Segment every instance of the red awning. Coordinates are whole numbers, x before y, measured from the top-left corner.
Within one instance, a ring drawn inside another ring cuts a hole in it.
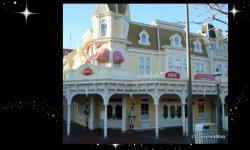
[[[113,61],[115,64],[119,64],[123,62],[124,60],[124,58],[121,52],[119,51],[114,51],[113,54]]]
[[[98,52],[97,52],[95,57],[97,61],[101,62],[106,63],[109,61],[109,50],[106,48],[100,48],[102,49],[98,50]]]

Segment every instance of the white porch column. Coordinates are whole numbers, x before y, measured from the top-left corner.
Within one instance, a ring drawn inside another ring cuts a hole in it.
[[[107,138],[107,104],[104,104],[105,113],[104,111],[105,114],[104,115],[104,138]]]
[[[122,132],[126,132],[126,100],[124,95],[122,98]]]
[[[90,115],[89,119],[88,123],[89,121],[89,128],[91,131],[94,127],[93,126],[93,118],[94,114],[92,113],[94,113],[93,109],[94,111],[94,108],[93,99],[94,101],[93,97],[90,97],[90,110],[89,114],[90,112],[89,117]]]
[[[68,103],[67,106],[67,133],[68,137],[70,134],[70,130],[71,116],[70,118],[71,114],[71,104]]]
[[[187,135],[186,134],[186,125],[185,112],[185,103],[182,103],[182,125],[183,129],[182,127],[183,131],[183,136]]]
[[[155,104],[155,135],[157,139],[159,137],[159,133],[158,122],[158,104],[159,103]]]

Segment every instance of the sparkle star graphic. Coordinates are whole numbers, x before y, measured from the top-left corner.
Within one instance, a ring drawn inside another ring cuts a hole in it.
[[[242,12],[238,10],[234,7],[236,6],[234,5],[232,10],[228,11],[231,12],[233,15],[234,20],[235,19],[235,15],[239,12]]]
[[[116,150],[116,147],[120,144],[112,144],[115,148]]]
[[[27,0],[26,3],[25,10],[21,12],[16,12],[20,14],[21,14],[25,17],[26,23],[27,26],[27,21],[29,16],[33,14],[37,14],[39,13],[34,13],[30,11],[29,11],[27,3]]]

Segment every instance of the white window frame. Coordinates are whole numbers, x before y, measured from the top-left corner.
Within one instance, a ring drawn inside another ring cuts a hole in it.
[[[145,65],[144,61],[144,57],[143,56],[139,56],[138,59],[138,70],[140,75],[144,75],[145,74],[144,63]],[[142,60],[143,61],[141,61],[141,60]],[[142,62],[142,65],[141,63]]]
[[[150,46],[149,35],[145,30],[144,28],[139,34],[139,37],[138,44]],[[142,39],[142,36],[145,35],[145,39],[146,37],[145,41],[146,39],[145,43]]]
[[[152,60],[150,56],[138,56],[138,74],[143,75],[150,75],[152,71]],[[146,63],[147,57],[149,60],[149,72],[147,72],[147,68]],[[143,63],[142,67],[143,69],[142,73],[143,72],[142,74],[141,72],[141,68],[140,61],[142,57]]]
[[[147,98],[142,98],[141,101],[141,105],[143,104],[147,104],[148,106],[148,119],[142,119],[142,117],[140,118],[141,122],[145,122],[150,121],[150,113],[149,109],[150,111],[150,106],[149,99]],[[147,99],[147,101],[142,101],[143,99]],[[140,112],[141,117],[142,115],[141,116],[142,113],[142,109]],[[142,106],[140,106],[140,107],[141,107]]]
[[[203,63],[196,63],[195,66],[195,72],[198,73],[204,73],[205,72],[204,65]]]
[[[181,36],[180,35],[176,33],[176,34],[172,36],[169,38],[171,46],[174,47],[180,47],[178,48],[182,47],[181,38]],[[178,39],[178,43],[177,45],[175,41],[176,37]]]
[[[202,51],[201,42],[198,40],[197,40],[193,42],[194,48],[194,52],[196,52],[201,53]],[[198,48],[197,46],[198,43]]]
[[[173,64],[174,60],[173,62],[174,58],[173,56],[169,56],[168,59],[168,69],[169,71],[173,71],[174,69],[174,62]],[[171,63],[171,67],[170,65]]]
[[[100,23],[100,37],[106,37],[107,35],[107,21],[104,19],[102,19]],[[102,25],[104,25],[105,23],[106,27],[105,35],[103,35],[103,32]]]

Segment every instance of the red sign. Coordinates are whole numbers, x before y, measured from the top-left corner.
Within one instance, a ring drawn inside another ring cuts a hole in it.
[[[170,72],[166,72],[165,74],[165,78],[171,78],[180,79],[180,74],[176,72],[172,71]]]
[[[86,68],[83,70],[83,74],[86,75],[91,75],[92,74],[92,70],[90,68]]]
[[[215,80],[215,77],[211,74],[198,74],[200,73],[194,75],[194,80],[200,80],[213,81]]]

